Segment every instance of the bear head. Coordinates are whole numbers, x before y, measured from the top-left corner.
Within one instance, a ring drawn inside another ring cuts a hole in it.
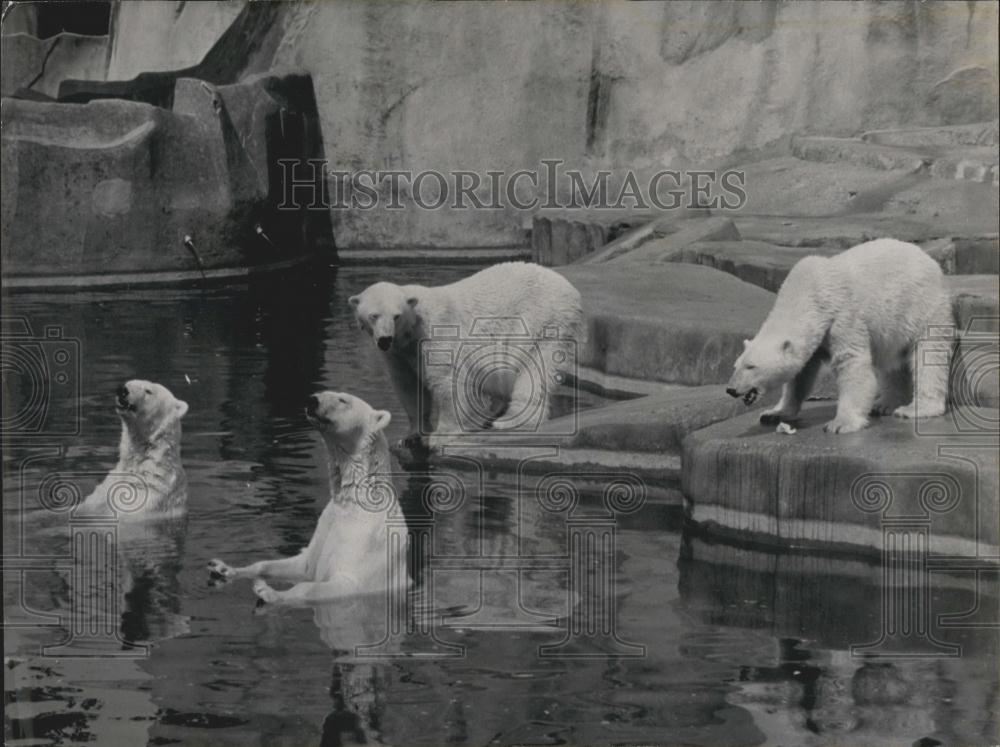
[[[350,297],[349,302],[354,312],[359,328],[370,334],[377,347],[384,352],[405,347],[412,341],[417,321],[416,307],[419,300],[405,288],[390,282],[378,282],[365,289],[362,293]]]
[[[794,344],[790,339],[768,335],[759,336],[751,340],[744,340],[744,350],[734,363],[734,371],[727,385],[726,392],[731,396],[742,399],[748,406],[769,390],[790,381],[802,369],[802,360]]]
[[[366,440],[384,430],[391,420],[391,414],[384,410],[376,410],[359,397],[340,392],[324,391],[311,396],[307,402],[306,411],[307,418],[320,432],[326,441],[333,444],[349,454],[358,452]]]
[[[153,382],[142,380],[131,380],[118,387],[116,394],[116,412],[122,421],[125,433],[130,439],[134,446],[148,445],[166,438],[176,445],[180,439],[180,419],[186,414],[188,407],[187,403],[176,398],[166,387]]]

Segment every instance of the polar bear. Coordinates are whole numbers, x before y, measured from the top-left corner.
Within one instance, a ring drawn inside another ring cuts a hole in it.
[[[580,294],[563,276],[533,263],[510,262],[493,266],[451,284],[434,287],[377,282],[349,300],[360,328],[369,334],[384,355],[395,388],[408,415],[411,433],[404,442],[412,444],[423,434],[432,434],[427,442],[432,448],[450,437],[481,429],[530,431],[549,416],[551,397],[576,362],[577,346],[586,342]]]
[[[761,414],[761,423],[772,423],[796,417],[823,361],[831,361],[838,383],[838,405],[835,418],[823,427],[829,433],[851,433],[867,427],[869,414],[892,414],[905,418],[940,416],[945,413],[952,340],[940,336],[955,325],[950,298],[939,265],[916,245],[885,238],[863,243],[830,258],[810,256],[797,262],[780,288],[775,305],[754,339],[744,342],[744,351],[736,361],[726,392],[750,404],[767,389],[783,383],[782,396],[776,407]]]
[[[326,447],[330,479],[330,499],[321,514],[315,531],[307,547],[294,557],[258,561],[242,567],[232,567],[217,558],[209,562],[210,581],[217,583],[242,578],[254,579],[253,588],[261,603],[285,606],[314,606],[318,615],[326,602],[349,597],[380,594],[384,597],[387,590],[408,588],[409,584],[406,569],[406,543],[390,542],[388,517],[400,514],[390,472],[390,455],[384,430],[391,420],[390,412],[374,409],[362,399],[346,393],[327,391],[312,395],[306,407],[306,418],[318,429]],[[296,582],[291,588],[282,591],[272,588],[264,579]]]
[[[130,380],[116,390],[115,409],[122,425],[118,462],[102,483],[91,493],[75,511],[78,515],[114,511],[116,518],[126,521],[138,519],[165,518],[182,514],[186,511],[187,485],[186,476],[181,460],[181,420],[188,411],[187,403],[178,399],[163,385],[145,380]]]
[[[116,530],[114,536],[115,572],[108,574],[108,557],[101,552],[87,551],[74,553],[74,579],[110,579],[107,587],[96,583],[72,584],[74,615],[89,622],[92,629],[110,627],[112,616],[122,613],[118,635],[123,644],[171,638],[189,632],[188,618],[181,614],[179,582],[177,576],[186,521],[187,499],[187,477],[181,461],[181,420],[188,411],[187,403],[176,398],[166,387],[148,380],[131,380],[116,388],[114,406],[122,427],[117,464],[85,499],[71,510],[71,534],[78,547],[82,539],[93,538],[92,528],[113,520]],[[51,528],[65,537],[63,526]]]

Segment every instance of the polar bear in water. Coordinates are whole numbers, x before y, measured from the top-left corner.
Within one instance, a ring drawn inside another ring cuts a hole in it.
[[[122,425],[118,463],[105,479],[73,512],[77,516],[113,510],[117,519],[126,521],[175,517],[186,512],[187,486],[186,476],[181,460],[181,420],[188,411],[187,403],[178,399],[163,385],[144,380],[130,380],[118,388],[114,407]]]
[[[406,569],[406,545],[396,546],[389,542],[387,517],[400,512],[390,476],[390,455],[384,430],[391,420],[390,412],[375,409],[359,398],[349,394],[328,391],[311,396],[306,409],[307,418],[319,431],[326,445],[330,477],[330,498],[320,517],[310,544],[294,557],[258,561],[244,567],[232,567],[217,559],[209,562],[210,580],[218,583],[240,578],[254,579],[254,591],[263,603],[290,606],[320,605],[333,599],[372,594],[384,594],[392,588],[405,590],[409,585]],[[282,591],[272,588],[264,579],[296,582],[291,588]]]

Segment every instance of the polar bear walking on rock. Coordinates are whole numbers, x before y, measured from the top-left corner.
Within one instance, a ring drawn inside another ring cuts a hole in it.
[[[427,444],[432,448],[457,435],[483,429],[529,431],[549,417],[551,399],[567,371],[576,363],[577,347],[586,340],[580,293],[557,272],[532,263],[512,262],[495,265],[456,282],[436,287],[378,282],[349,299],[359,325],[383,353],[396,390],[407,413],[411,426],[410,445],[423,434],[431,434]]]
[[[836,373],[839,401],[835,418],[823,427],[829,433],[850,433],[866,428],[870,414],[908,418],[941,416],[946,409],[952,340],[935,337],[955,325],[951,303],[940,266],[916,245],[886,238],[867,242],[829,258],[814,256],[803,258],[792,269],[780,289],[774,306],[755,338],[744,342],[745,350],[737,360],[726,392],[750,404],[769,388],[783,384],[782,396],[776,407],[761,414],[761,423],[773,423],[794,418],[811,389],[822,362],[830,360]]]
[[[387,518],[399,510],[390,475],[390,456],[384,430],[391,420],[390,412],[375,409],[359,398],[346,393],[327,391],[311,396],[306,408],[307,419],[319,430],[326,447],[330,479],[330,499],[321,514],[315,531],[307,547],[293,557],[258,561],[242,567],[232,567],[217,558],[208,564],[211,581],[220,582],[241,578],[254,579],[253,588],[261,603],[286,606],[313,606],[348,597],[386,593],[390,589],[406,589],[409,584],[406,569],[406,546],[393,547],[389,540]],[[295,582],[288,590],[275,590],[264,579]]]

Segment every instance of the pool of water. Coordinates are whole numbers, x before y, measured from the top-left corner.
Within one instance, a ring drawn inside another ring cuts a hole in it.
[[[652,500],[608,514],[600,474],[579,480],[575,505],[539,502],[539,476],[497,474],[467,466],[451,474],[466,497],[431,517],[410,509],[404,518],[428,539],[420,586],[410,597],[401,633],[390,634],[395,617],[361,599],[316,608],[257,614],[249,582],[210,588],[204,565],[215,556],[234,564],[295,553],[308,542],[328,491],[322,446],[301,415],[305,396],[319,389],[345,389],[393,413],[390,441],[405,435],[407,424],[374,348],[352,326],[346,297],[378,279],[442,284],[470,270],[413,267],[393,270],[359,268],[286,275],[216,289],[8,296],[3,315],[44,340],[45,327],[56,327],[79,360],[53,398],[43,435],[10,437],[4,441],[5,732],[9,744],[335,744],[355,742],[398,744],[984,744],[997,742],[997,578],[992,572],[930,574],[918,627],[886,632],[886,606],[908,598],[906,588],[883,593],[879,563],[788,554],[716,543],[686,530],[681,508]],[[107,647],[39,650],[66,641],[73,569],[64,533],[17,517],[49,473],[71,476],[85,494],[115,462],[119,427],[110,402],[114,387],[133,376],[161,382],[191,406],[184,423],[183,455],[189,481],[187,517],[122,551],[120,618]],[[400,473],[398,485],[404,505],[419,505],[424,483]],[[599,553],[580,555],[594,536]]]

